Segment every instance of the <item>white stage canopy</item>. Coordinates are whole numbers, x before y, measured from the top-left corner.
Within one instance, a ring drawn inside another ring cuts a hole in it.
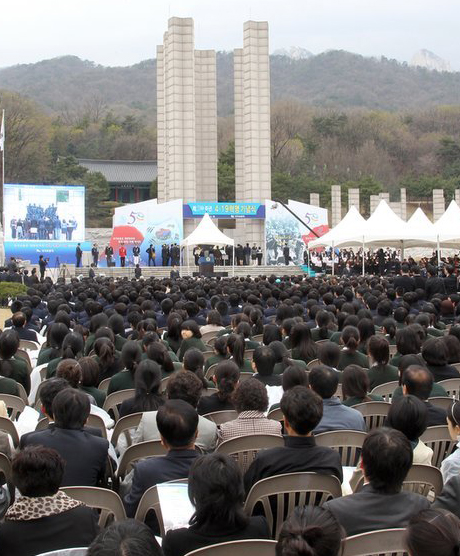
[[[333,228],[328,232],[319,238],[309,242],[308,247],[310,250],[318,247],[339,247],[343,245],[344,241],[349,245],[359,246],[362,245],[362,235],[366,222],[355,206],[352,206],[342,220]],[[354,236],[355,240],[354,243],[349,243]]]
[[[186,238],[181,242],[181,246],[186,248],[187,254],[187,268],[189,274],[189,256],[188,247],[200,245],[210,245],[222,247],[222,246],[231,245],[233,249],[233,261],[232,270],[234,275],[235,256],[234,247],[234,240],[222,233],[214,223],[210,216],[206,213],[203,217],[194,231]]]
[[[214,223],[208,213],[206,213],[194,231],[186,238],[181,243],[182,246],[209,245],[225,246],[230,245],[234,246],[234,240],[222,233]]]
[[[435,226],[419,206],[407,222],[408,232],[412,239],[408,239],[404,241],[404,247],[436,246],[437,240],[437,232]]]
[[[460,208],[456,202],[453,199],[444,213],[434,225],[439,242],[441,247],[450,247],[458,249],[460,242]]]

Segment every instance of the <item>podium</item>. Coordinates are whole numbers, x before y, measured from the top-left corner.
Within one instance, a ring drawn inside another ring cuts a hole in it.
[[[200,262],[199,265],[199,274],[205,276],[212,276],[214,273],[214,262],[208,261],[204,262]]]

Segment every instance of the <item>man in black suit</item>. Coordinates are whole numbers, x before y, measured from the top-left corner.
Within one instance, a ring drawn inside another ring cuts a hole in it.
[[[403,263],[401,267],[401,275],[396,277],[394,280],[394,287],[395,291],[398,287],[402,287],[404,289],[404,293],[410,291],[415,291],[415,283],[414,279],[409,276],[409,264]]]
[[[83,254],[80,243],[78,243],[76,249],[75,256],[76,254],[76,268],[80,267],[81,265],[82,254]]]
[[[455,269],[453,265],[447,265],[445,268],[446,277],[444,279],[444,284],[447,296],[454,293],[457,293],[458,289],[457,281],[457,277],[455,274]]]
[[[426,299],[429,300],[436,294],[444,294],[446,293],[443,279],[438,276],[436,267],[430,265],[427,267],[428,277],[425,285],[425,289]]]
[[[198,414],[192,406],[183,400],[176,399],[167,401],[158,410],[156,420],[162,443],[167,451],[167,455],[160,457],[152,457],[141,460],[135,465],[132,486],[124,500],[127,517],[134,517],[139,503],[145,491],[156,484],[188,477],[190,466],[199,454],[195,449],[195,442],[197,434],[198,420]]]
[[[290,251],[289,247],[287,243],[286,242],[283,248],[283,256],[285,261],[285,265],[289,265],[290,257]]]
[[[401,381],[403,393],[405,395],[413,395],[423,401],[428,408],[427,427],[442,425],[446,424],[447,413],[444,409],[433,405],[428,400],[433,387],[434,379],[432,373],[428,370],[422,367],[415,365],[411,365],[403,373]]]
[[[406,527],[411,517],[431,506],[426,497],[411,492],[401,491],[402,484],[413,462],[413,452],[410,442],[404,434],[394,429],[380,428],[371,431],[367,436],[363,444],[362,453],[362,467],[365,483],[361,491],[342,498],[337,498],[326,503],[323,507],[329,509],[346,531],[346,537],[376,530]]]
[[[253,377],[261,382],[266,386],[281,386],[282,380],[282,375],[275,375],[273,374],[276,361],[275,355],[272,349],[268,346],[261,346],[254,349],[252,365],[255,374]]]
[[[18,335],[20,340],[27,340],[39,343],[38,342],[37,333],[33,330],[25,327],[26,323],[26,315],[21,311],[20,311],[13,314],[12,319],[12,329],[16,331]]]
[[[335,476],[342,482],[342,467],[339,453],[330,448],[317,446],[312,432],[321,420],[323,409],[322,399],[310,389],[303,386],[295,386],[284,393],[280,404],[284,419],[285,434],[284,439],[285,446],[261,451],[257,455],[245,475],[244,480],[246,493],[258,480],[286,473],[299,472],[313,472]]]
[[[56,450],[66,462],[66,466],[61,486],[97,486],[105,476],[109,445],[106,439],[97,437],[84,429],[84,425],[90,412],[90,403],[88,395],[74,388],[65,388],[56,395],[52,403],[52,412],[55,422],[54,426],[42,431],[31,432],[21,437],[20,448],[33,445],[42,445]]]

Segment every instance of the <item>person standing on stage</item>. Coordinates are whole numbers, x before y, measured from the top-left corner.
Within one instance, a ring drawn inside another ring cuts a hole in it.
[[[121,267],[125,267],[126,256],[127,252],[125,247],[124,244],[121,244],[119,249],[120,265]]]
[[[48,261],[43,258],[43,255],[40,255],[39,257],[38,266],[39,264],[40,278],[41,281],[44,280],[46,268],[48,264]]]
[[[138,265],[139,265],[139,261],[140,249],[138,245],[135,245],[132,250],[133,256],[133,261],[135,266]]]
[[[151,266],[151,263],[153,263],[153,266],[156,266],[156,261],[155,263],[156,255],[155,248],[151,243],[149,247],[146,251],[146,252],[148,255],[148,266]]]
[[[79,268],[81,265],[82,254],[83,254],[80,244],[81,243],[78,243],[76,249],[75,256],[76,254],[76,268]]]
[[[285,261],[285,265],[289,265],[290,257],[290,251],[289,247],[287,243],[285,243],[283,250],[283,254]]]
[[[105,253],[107,261],[107,267],[111,267],[112,265],[112,258],[114,253],[113,248],[112,246],[108,245],[105,249]]]
[[[257,262],[258,266],[261,266],[262,264],[263,253],[261,248],[260,245],[257,249]]]
[[[97,267],[98,263],[99,255],[97,244],[93,244],[93,246],[91,252],[94,266]]]
[[[162,265],[164,266],[168,266],[169,258],[170,255],[169,248],[166,244],[163,244],[162,249]]]

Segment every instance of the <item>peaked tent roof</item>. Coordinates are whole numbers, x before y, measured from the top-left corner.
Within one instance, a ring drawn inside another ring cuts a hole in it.
[[[439,237],[439,241],[441,245],[446,247],[450,246],[457,248],[460,241],[460,208],[456,202],[453,199],[444,213],[434,225],[435,230]]]
[[[184,246],[197,245],[216,245],[220,246],[225,245],[234,245],[234,240],[222,233],[214,223],[207,212],[203,217],[194,231],[180,243]]]
[[[309,248],[339,246],[343,245],[345,243],[348,245],[362,245],[362,231],[366,222],[355,206],[352,206],[342,220],[333,228],[328,232],[319,238],[309,242]]]
[[[387,202],[382,199],[372,214],[366,222],[364,233],[364,244],[371,245],[401,246],[402,242],[408,238],[408,230],[406,222],[396,215]]]
[[[412,239],[404,240],[404,246],[406,247],[433,246],[437,243],[437,234],[435,226],[419,206],[407,222],[408,232]]]

